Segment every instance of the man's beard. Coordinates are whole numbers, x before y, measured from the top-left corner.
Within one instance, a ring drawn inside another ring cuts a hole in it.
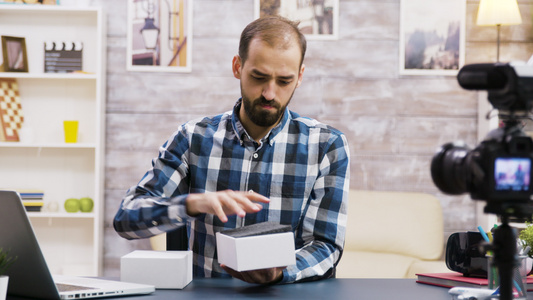
[[[278,122],[282,116],[286,109],[292,98],[292,93],[286,105],[282,107],[280,107],[279,103],[273,100],[271,101],[267,100],[262,96],[256,99],[251,100],[242,93],[242,104],[244,108],[246,114],[251,121],[258,126],[264,127],[268,127],[272,126]],[[274,113],[267,109],[262,108],[261,105],[266,105],[270,106],[275,109]]]

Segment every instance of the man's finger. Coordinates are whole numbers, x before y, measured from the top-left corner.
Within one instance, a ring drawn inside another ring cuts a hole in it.
[[[235,193],[234,195],[235,199],[238,203],[245,211],[249,213],[253,213],[257,212],[263,208],[260,204],[251,201],[249,198],[245,196],[247,194],[241,193]]]
[[[245,196],[252,201],[256,202],[269,203],[270,201],[270,199],[258,193],[251,191],[245,193]]]
[[[215,202],[214,204],[213,202],[212,209],[214,210],[214,214],[219,218],[221,222],[225,223],[229,220],[228,219],[222,207],[219,202]]]
[[[246,211],[239,205],[231,193],[222,193],[220,196],[220,200],[223,207],[226,213],[231,215],[234,214],[238,215],[239,217],[243,217],[246,215]]]
[[[261,281],[253,277],[254,273],[250,272],[242,272],[242,280],[249,283],[261,283]]]
[[[245,281],[244,280],[240,272],[238,272],[230,268],[223,264],[219,265],[231,276],[237,279],[241,280]]]

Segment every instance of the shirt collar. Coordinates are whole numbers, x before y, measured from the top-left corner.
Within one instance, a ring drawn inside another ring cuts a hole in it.
[[[242,145],[246,139],[253,141],[253,140],[246,131],[238,116],[239,116],[239,111],[242,104],[242,98],[239,99],[234,106],[232,116],[232,122],[233,128]],[[288,108],[285,108],[285,111],[280,122],[266,134],[260,142],[267,142],[271,145],[273,144],[276,136],[285,128],[289,121],[291,117]]]

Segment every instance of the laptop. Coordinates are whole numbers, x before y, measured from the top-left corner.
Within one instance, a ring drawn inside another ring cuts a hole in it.
[[[27,297],[33,299],[77,299],[96,298],[142,294],[149,294],[155,291],[155,286],[92,278],[68,276],[52,276],[47,265],[38,243],[19,194],[13,191],[0,191],[0,248],[8,250],[10,255],[17,258],[5,274],[9,276],[8,295]]]

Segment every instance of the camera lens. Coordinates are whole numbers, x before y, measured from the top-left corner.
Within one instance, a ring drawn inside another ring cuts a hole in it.
[[[431,175],[434,183],[441,191],[447,194],[456,195],[462,194],[468,192],[467,185],[468,168],[467,161],[468,155],[470,151],[464,143],[448,143],[440,147],[434,156],[431,163]]]

